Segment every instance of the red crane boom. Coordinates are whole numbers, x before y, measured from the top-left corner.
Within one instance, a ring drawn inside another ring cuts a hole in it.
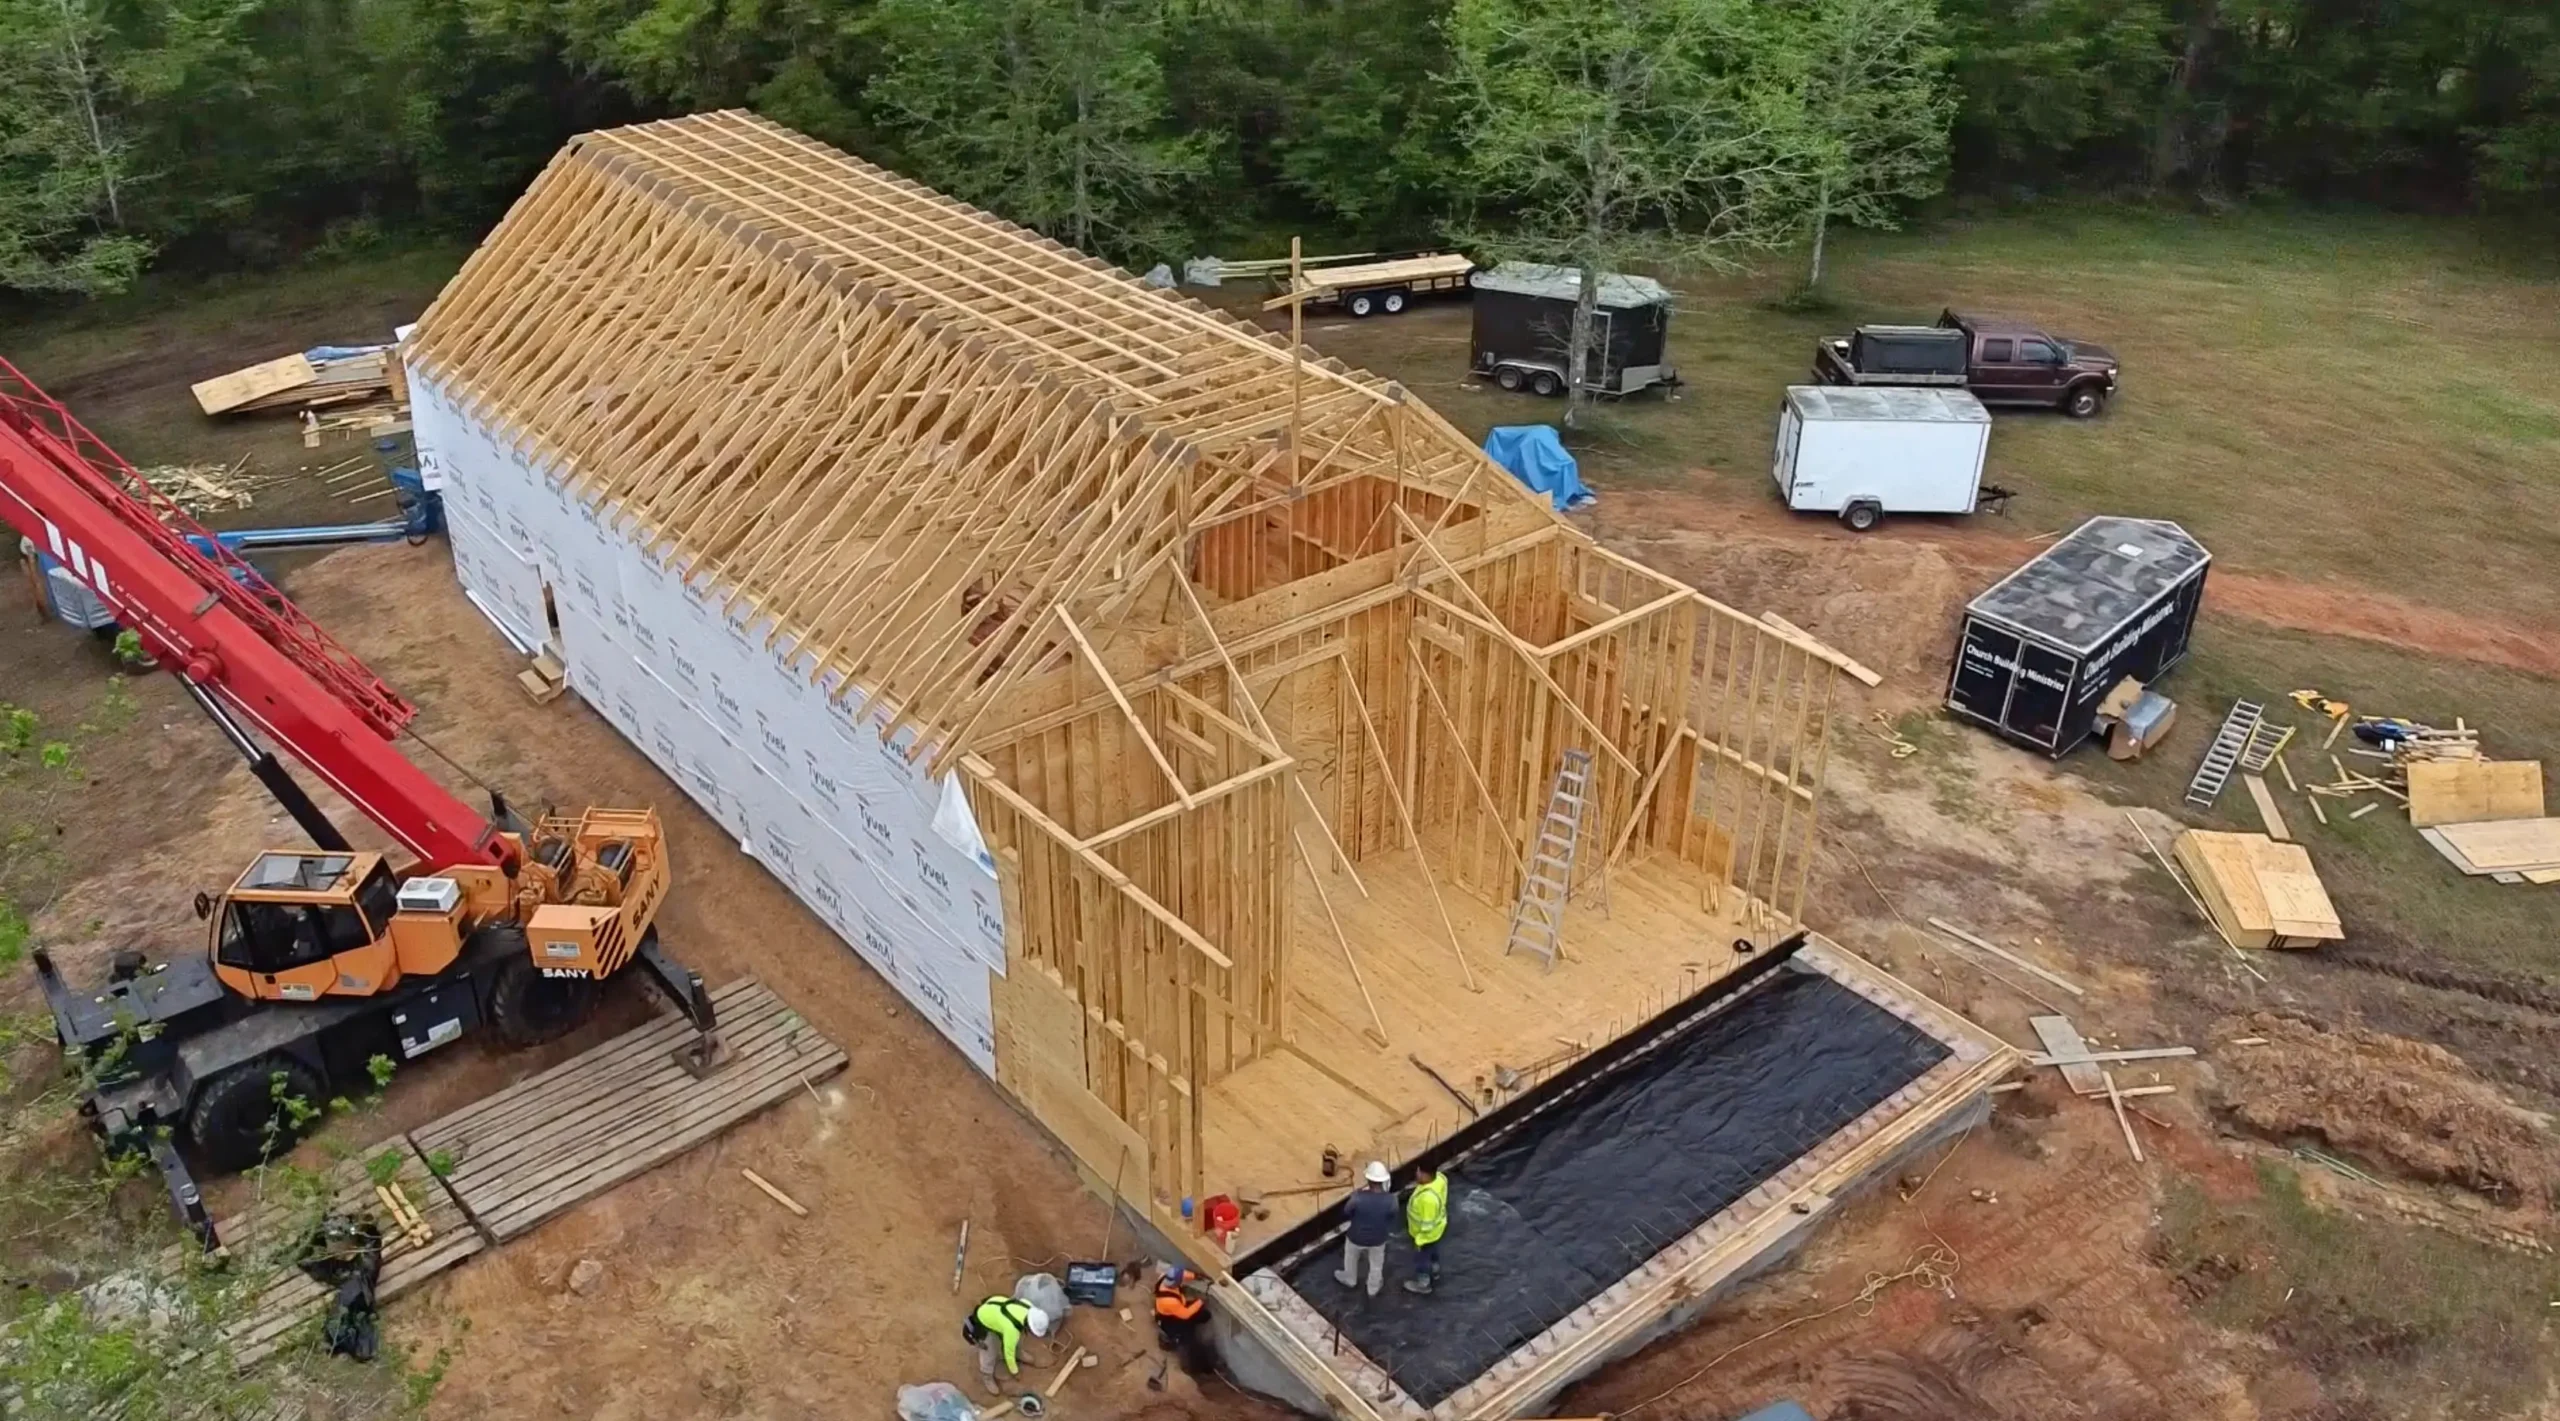
[[[510,850],[491,825],[391,746],[416,710],[308,617],[279,597],[272,606],[251,588],[265,585],[178,506],[5,359],[0,359],[0,521],[7,522],[96,592],[160,663],[245,721],[327,783],[433,871],[462,864],[506,864]],[[187,539],[202,536],[210,554]]]

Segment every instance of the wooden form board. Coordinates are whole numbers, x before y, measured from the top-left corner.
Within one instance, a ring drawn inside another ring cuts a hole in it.
[[[2291,842],[2293,838],[2272,793],[2262,777],[2254,774],[2243,775],[2244,783],[2268,836],[2279,843]]]
[[[2306,850],[2297,844],[2279,844],[2262,834],[2232,834],[2189,829],[2177,838],[2175,855],[2222,932],[2238,947],[2303,947],[2345,936]]]
[[[847,1057],[756,980],[747,977],[713,992],[731,1060],[699,1081],[673,1060],[671,1052],[692,1040],[692,1028],[677,1017],[655,1021],[412,1132],[409,1139],[423,1152],[449,1154],[454,1164],[443,1180],[474,1224],[500,1242],[520,1235],[577,1204],[662,1163],[843,1068]]]
[[[2410,823],[2422,827],[2494,821],[2540,819],[2545,815],[2543,774],[2540,761],[2421,760],[2410,762],[2406,769]]]
[[[215,415],[231,411],[257,400],[310,385],[317,379],[317,371],[303,354],[295,353],[240,369],[190,386],[204,414]]]

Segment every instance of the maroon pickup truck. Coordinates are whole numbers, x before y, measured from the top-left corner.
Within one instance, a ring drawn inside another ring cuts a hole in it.
[[[2058,338],[2022,322],[1964,315],[1948,311],[1935,326],[1863,326],[1849,336],[1826,339],[1818,344],[1812,375],[1817,383],[1848,385],[1940,385],[1965,387],[1986,405],[2030,405],[2057,408],[2076,418],[2089,418],[2101,412],[2118,387],[2118,358],[2101,346]]]

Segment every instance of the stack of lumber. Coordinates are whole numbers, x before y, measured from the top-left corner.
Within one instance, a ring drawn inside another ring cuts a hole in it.
[[[207,415],[303,410],[392,400],[392,347],[384,346],[330,352],[317,357],[297,352],[194,384],[193,392]]]
[[[241,414],[293,411],[302,419],[305,447],[316,446],[324,432],[390,433],[407,428],[408,406],[404,374],[391,345],[348,348],[325,347],[273,359],[195,384],[192,390],[207,415]]]
[[[1395,285],[1464,276],[1474,269],[1474,262],[1464,254],[1431,253],[1388,261],[1331,267],[1316,271],[1303,271],[1296,281],[1296,290],[1324,296],[1349,288]]]
[[[2551,884],[2560,881],[2560,818],[2534,817],[2422,827],[2419,834],[2460,871],[2469,876],[2486,876],[2503,883]]]
[[[562,695],[567,687],[565,666],[547,645],[533,660],[528,668],[520,672],[517,679],[520,686],[537,705],[547,704]]]
[[[2299,845],[2276,842],[2267,835],[2189,830],[2177,837],[2175,852],[2213,924],[2233,946],[2256,948],[2305,948],[2344,937],[2340,922],[2306,850]]]

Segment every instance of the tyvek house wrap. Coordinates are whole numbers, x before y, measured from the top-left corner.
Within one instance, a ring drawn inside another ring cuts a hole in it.
[[[569,684],[986,1073],[995,1071],[990,973],[1004,972],[1004,929],[993,865],[965,797],[949,775],[935,781],[907,757],[912,731],[884,744],[857,688],[839,697],[810,679],[807,659],[765,646],[768,627],[722,607],[714,588],[684,582],[682,566],[661,564],[605,508],[579,498],[542,462],[532,461],[468,417],[433,381],[411,372],[413,428],[427,487],[442,491],[457,577],[474,602],[508,638],[529,651],[547,640],[546,585]]]

